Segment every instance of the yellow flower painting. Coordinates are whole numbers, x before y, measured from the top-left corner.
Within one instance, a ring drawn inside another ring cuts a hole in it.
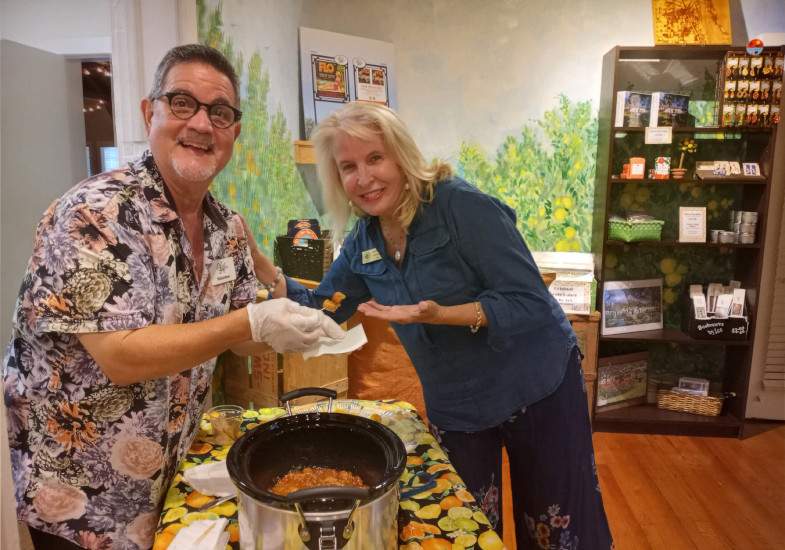
[[[731,28],[729,6],[729,0],[652,0],[654,28],[654,40],[656,45],[676,44],[680,45],[689,44],[731,44]]]

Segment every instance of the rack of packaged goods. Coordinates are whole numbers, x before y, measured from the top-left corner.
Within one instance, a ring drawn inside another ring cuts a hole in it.
[[[765,48],[757,56],[725,46],[659,46],[651,47],[615,47],[604,56],[599,117],[598,155],[592,244],[598,288],[598,309],[602,309],[604,298],[611,305],[602,318],[598,356],[598,399],[604,387],[625,390],[610,376],[603,378],[603,364],[623,362],[624,357],[644,358],[646,373],[646,396],[635,399],[618,398],[618,403],[595,410],[594,429],[604,431],[741,436],[755,333],[755,316],[769,207],[770,182],[780,108],[784,47]],[[715,317],[696,312],[692,298],[697,284],[705,295],[710,283],[719,283],[720,293],[744,288],[744,334],[720,328],[709,336],[695,329],[696,319],[714,323]],[[656,390],[670,390],[683,376],[710,381],[710,393],[723,401],[719,414],[702,415],[663,408]],[[642,321],[631,314],[645,309],[619,306],[618,296],[652,307],[646,315],[656,316]]]

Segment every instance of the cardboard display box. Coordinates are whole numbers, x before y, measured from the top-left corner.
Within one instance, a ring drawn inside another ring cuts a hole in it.
[[[279,397],[286,392],[303,387],[321,387],[333,389],[338,393],[338,398],[346,398],[348,386],[346,355],[327,355],[304,360],[301,353],[288,353],[280,354],[270,351],[259,355],[243,357],[227,352],[223,365],[224,369],[223,376],[225,400],[230,404],[234,404],[249,408],[272,407],[280,406]],[[297,404],[304,404],[318,400],[318,396],[297,399]]]

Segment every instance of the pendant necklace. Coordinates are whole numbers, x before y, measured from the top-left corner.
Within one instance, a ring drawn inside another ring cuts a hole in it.
[[[380,219],[380,224],[382,232],[389,244],[393,252],[392,256],[396,264],[400,264],[402,260],[402,249],[405,244],[405,240],[406,236],[404,231],[402,236],[398,238],[393,238],[392,230],[389,226],[385,228]]]

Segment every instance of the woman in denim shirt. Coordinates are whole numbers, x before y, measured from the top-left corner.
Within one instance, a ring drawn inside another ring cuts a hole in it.
[[[438,161],[428,165],[404,124],[391,109],[369,103],[351,103],[326,118],[313,133],[321,182],[335,236],[341,236],[352,211],[360,218],[343,242],[341,253],[318,287],[311,292],[288,278],[286,292],[291,299],[318,308],[338,290],[347,296],[332,316],[340,323],[358,311],[390,322],[420,375],[432,430],[495,528],[501,532],[501,449],[504,444],[509,454],[518,547],[605,549],[612,546],[597,478],[578,347],[574,333],[559,304],[551,296],[516,225],[514,212],[506,205],[451,174],[451,167]],[[267,259],[261,273],[273,272]]]

